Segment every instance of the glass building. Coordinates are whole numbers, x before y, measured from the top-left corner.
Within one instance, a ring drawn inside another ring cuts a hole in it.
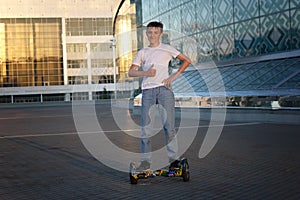
[[[91,1],[87,2],[77,1],[31,1],[13,1],[9,2],[1,0],[0,23],[0,103],[34,102],[55,101],[69,101],[74,99],[87,100],[94,100],[102,97],[102,93],[114,90],[114,73],[112,43],[113,34],[112,23],[112,15],[113,1],[109,3],[97,5]]]
[[[270,104],[271,101],[280,101],[284,105],[283,99],[293,98],[297,99],[299,106],[300,82],[300,0],[180,0],[176,1],[166,0],[124,0],[119,2],[119,12],[114,13],[114,26],[116,38],[131,34],[131,51],[122,51],[118,58],[120,62],[126,63],[127,69],[119,72],[127,71],[132,58],[138,50],[146,44],[144,28],[151,20],[163,22],[165,31],[163,41],[169,43],[192,59],[192,66],[178,79],[173,83],[173,89],[177,96],[188,96],[209,97],[210,101],[221,94],[227,97],[226,105],[238,105],[242,106],[247,104],[257,106],[265,103]],[[170,68],[176,70],[178,64],[176,60],[170,63]],[[123,40],[117,41],[117,47],[123,44]],[[200,100],[196,105],[201,105]],[[131,55],[126,57],[122,55]]]
[[[1,45],[1,70],[0,87],[18,87],[33,86],[56,85],[63,85],[63,65],[62,60],[61,19],[53,18],[11,18],[9,19],[0,19],[1,33],[0,31]]]

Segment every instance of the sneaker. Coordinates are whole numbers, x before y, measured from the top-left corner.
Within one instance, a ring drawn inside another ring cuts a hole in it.
[[[169,170],[178,170],[180,167],[180,160],[175,160],[172,162],[171,163],[169,167]]]
[[[137,167],[137,170],[141,171],[145,170],[149,170],[150,168],[150,162],[145,160],[143,162],[142,160],[140,166]]]

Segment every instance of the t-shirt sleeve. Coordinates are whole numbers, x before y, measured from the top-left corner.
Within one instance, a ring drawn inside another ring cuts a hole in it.
[[[134,65],[141,66],[142,60],[142,50],[138,51],[138,52],[134,59],[132,63]]]
[[[181,52],[176,49],[172,46],[169,46],[169,51],[174,59],[175,58],[181,53]]]

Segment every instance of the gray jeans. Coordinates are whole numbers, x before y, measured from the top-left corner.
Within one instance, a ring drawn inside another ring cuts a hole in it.
[[[153,133],[153,124],[150,123],[151,119],[150,108],[154,106],[158,103],[160,109],[159,109],[166,141],[167,154],[170,160],[173,160],[177,158],[178,144],[176,136],[175,125],[175,100],[174,95],[171,89],[166,87],[162,86],[157,88],[147,89],[143,90],[142,95],[142,123],[141,140],[142,160],[151,161],[152,151],[151,141],[151,137]]]

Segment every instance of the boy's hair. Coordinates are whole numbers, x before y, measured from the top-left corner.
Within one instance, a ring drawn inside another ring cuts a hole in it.
[[[162,33],[163,31],[163,24],[161,22],[153,21],[149,23],[148,22],[147,28],[152,27],[162,28],[161,29]]]

